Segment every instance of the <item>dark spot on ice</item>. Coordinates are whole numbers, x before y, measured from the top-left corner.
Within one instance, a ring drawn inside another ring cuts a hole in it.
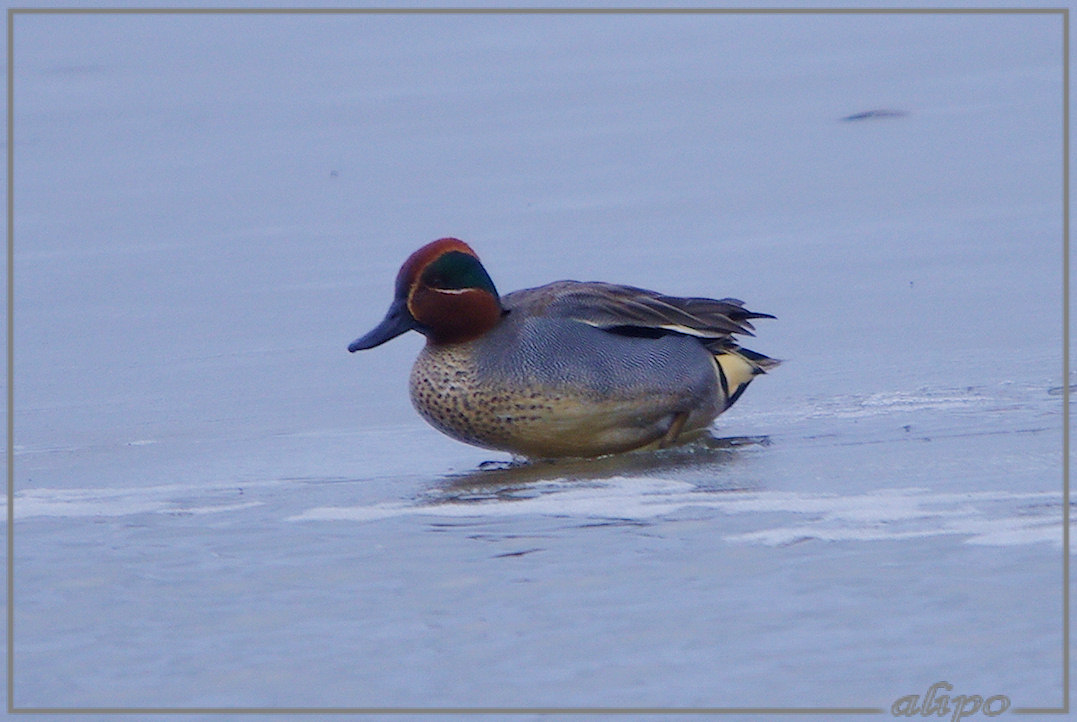
[[[817,540],[817,537],[807,536],[800,536],[781,543],[778,546],[787,547],[806,542]]]
[[[841,121],[857,121],[881,119],[905,117],[908,113],[904,111],[893,109],[874,109],[853,114],[842,118]]]
[[[610,520],[591,522],[577,525],[576,528],[622,527],[646,527],[651,526],[651,522],[634,519],[610,519]]]
[[[491,558],[496,558],[517,557],[525,555],[533,552],[542,551],[542,548],[533,548],[512,552],[508,552],[500,554],[495,555]]]

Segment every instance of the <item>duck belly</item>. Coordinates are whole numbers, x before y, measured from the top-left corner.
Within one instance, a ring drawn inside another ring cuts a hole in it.
[[[685,432],[707,427],[723,408],[712,356],[692,339],[675,339],[672,345],[655,346],[655,340],[627,339],[629,348],[612,357],[603,351],[605,362],[599,363],[583,354],[569,359],[545,359],[533,349],[519,354],[519,344],[490,348],[491,339],[444,346],[426,345],[413,367],[410,383],[411,399],[416,409],[433,427],[465,443],[531,457],[587,457],[633,450],[663,439],[676,424],[684,423],[677,431]],[[624,361],[625,352],[631,352],[629,364]]]

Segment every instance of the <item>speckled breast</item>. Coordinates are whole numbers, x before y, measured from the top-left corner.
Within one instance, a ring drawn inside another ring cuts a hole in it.
[[[413,367],[410,378],[410,394],[413,405],[428,422],[443,433],[470,444],[497,449],[516,450],[514,441],[525,427],[533,427],[553,413],[548,396],[536,390],[516,389],[511,391],[487,377],[482,376],[475,358],[474,344],[459,344],[447,346],[427,345],[421,352]]]
[[[535,457],[593,456],[638,448],[661,438],[679,414],[689,414],[687,429],[706,427],[719,412],[714,365],[706,351],[692,339],[646,340],[615,337],[584,325],[540,320],[508,322],[474,342],[451,345],[426,344],[412,370],[410,388],[412,402],[421,415],[438,430],[466,443]]]

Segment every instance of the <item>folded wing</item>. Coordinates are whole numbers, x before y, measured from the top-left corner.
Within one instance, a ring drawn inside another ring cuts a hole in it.
[[[713,353],[739,348],[732,338],[734,334],[752,336],[754,328],[750,319],[775,318],[771,315],[747,310],[741,300],[733,298],[714,299],[693,297],[674,297],[635,287],[601,282],[560,281],[542,287],[509,294],[503,300],[506,308],[525,304],[530,314],[570,318],[615,333],[638,336],[658,336],[671,332],[696,337]]]

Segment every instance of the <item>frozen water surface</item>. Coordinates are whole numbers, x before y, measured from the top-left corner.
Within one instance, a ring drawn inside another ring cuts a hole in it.
[[[946,679],[958,695],[1007,695],[1015,709],[1062,704],[1062,289],[1061,16],[954,16],[51,16],[15,18],[15,493],[14,700],[16,707],[323,706],[879,707]],[[737,297],[779,319],[761,322],[750,346],[787,362],[756,382],[706,439],[672,450],[597,460],[526,465],[451,441],[424,425],[407,403],[406,372],[422,341],[416,334],[355,356],[344,347],[382,317],[398,265],[414,247],[445,234],[471,242],[503,292],[562,278],[611,280],[673,293]]]

